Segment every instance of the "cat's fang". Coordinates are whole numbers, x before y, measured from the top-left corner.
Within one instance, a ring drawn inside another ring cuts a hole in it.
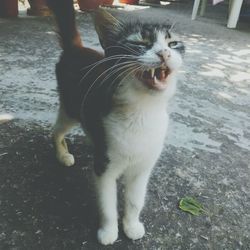
[[[160,80],[159,81],[155,75],[154,78],[154,88],[158,90],[164,90],[167,86],[166,82]]]
[[[151,78],[153,78],[155,74],[155,68],[151,68]]]

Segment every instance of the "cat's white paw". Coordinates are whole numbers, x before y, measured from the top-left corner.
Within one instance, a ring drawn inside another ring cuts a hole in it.
[[[123,228],[125,233],[127,237],[133,240],[135,240],[139,239],[143,237],[145,233],[145,231],[143,223],[139,222],[139,221],[131,223],[132,222],[128,222],[125,220],[123,220]]]
[[[74,165],[75,162],[74,157],[73,155],[69,153],[65,153],[65,154],[58,155],[58,157],[57,157],[60,163],[65,166],[69,167],[73,165]]]
[[[118,236],[118,230],[117,228],[107,227],[103,227],[98,230],[97,235],[98,240],[101,244],[106,245],[112,244],[117,240]]]

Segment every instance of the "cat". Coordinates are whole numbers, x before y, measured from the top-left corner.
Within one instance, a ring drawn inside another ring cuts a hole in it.
[[[108,12],[101,9],[97,10],[94,15],[95,28],[98,34],[104,53],[85,47],[82,42],[76,27],[73,0],[48,0],[48,4],[54,13],[58,26],[58,31],[63,51],[60,60],[56,66],[56,73],[60,98],[60,106],[57,120],[54,127],[53,136],[57,158],[62,165],[69,166],[74,165],[74,157],[69,152],[64,136],[74,125],[80,123],[93,143],[94,149],[94,175],[101,220],[97,235],[98,241],[104,245],[112,244],[118,239],[117,191],[116,182],[119,177],[123,176],[125,180],[125,204],[123,222],[123,229],[127,237],[133,240],[142,238],[145,233],[144,226],[139,217],[144,204],[147,186],[151,171],[162,151],[168,125],[167,102],[175,94],[177,73],[182,63],[182,56],[185,49],[184,44],[171,33],[170,25],[164,24],[143,23],[138,21],[126,23],[118,20]]]

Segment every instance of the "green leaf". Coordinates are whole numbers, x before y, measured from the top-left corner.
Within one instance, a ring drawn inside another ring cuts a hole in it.
[[[188,212],[194,215],[199,215],[207,211],[204,210],[204,209],[202,204],[201,204],[193,198],[191,197],[184,197],[186,198],[182,198],[179,203],[179,208],[184,211],[187,212]]]

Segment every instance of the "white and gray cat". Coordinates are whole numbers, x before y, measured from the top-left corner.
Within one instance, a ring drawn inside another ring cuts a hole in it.
[[[182,63],[182,55],[184,51],[184,44],[171,34],[169,25],[136,22],[126,23],[119,21],[106,11],[98,10],[95,14],[95,26],[102,46],[104,50],[104,54],[83,46],[75,25],[75,16],[73,6],[73,0],[48,0],[49,4],[55,15],[58,24],[61,43],[63,50],[60,60],[56,67],[56,72],[60,97],[60,108],[53,135],[58,160],[65,166],[72,166],[75,158],[69,152],[64,137],[71,127],[80,122],[83,128],[93,143],[94,149],[94,173],[101,218],[100,227],[97,234],[99,242],[105,245],[114,243],[118,236],[117,191],[116,183],[118,178],[123,175],[125,179],[125,210],[123,220],[123,229],[128,238],[135,240],[143,237],[145,230],[143,224],[139,218],[144,202],[147,185],[151,171],[162,151],[168,125],[167,103],[170,98],[174,95],[176,86],[176,74]]]

